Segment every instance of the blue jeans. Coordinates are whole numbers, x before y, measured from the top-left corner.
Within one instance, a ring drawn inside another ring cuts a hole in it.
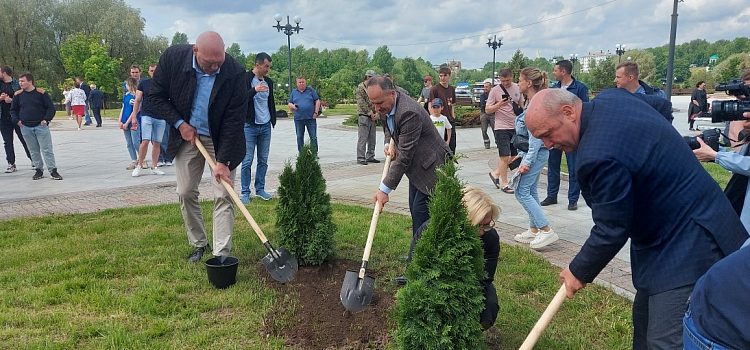
[[[252,176],[252,165],[257,145],[257,161],[255,181],[254,185],[256,194],[264,191],[265,183],[265,178],[268,167],[268,156],[270,149],[272,127],[270,122],[260,125],[246,123],[244,127],[246,142],[246,155],[242,162],[241,169],[241,194],[250,194],[250,183]]]
[[[316,153],[318,152],[317,133],[317,128],[316,119],[304,119],[302,120],[294,120],[297,138],[298,153],[301,152],[301,149],[304,144],[304,131],[306,126],[310,139],[310,141]]]
[[[168,145],[170,128],[172,128],[168,125],[164,128],[164,132],[160,146],[159,162],[165,163],[166,161],[172,162],[172,159],[169,158],[167,154],[167,149]]]
[[[542,170],[544,166],[544,162],[537,159],[531,166],[528,173],[521,175],[519,184],[515,191],[515,196],[518,201],[528,213],[530,221],[529,227],[541,228],[549,225],[549,221],[545,217],[541,207],[537,192],[538,181]]]
[[[84,116],[85,120],[85,124],[89,125],[90,124],[92,123],[91,117],[89,111],[89,105],[88,101],[86,101],[84,106],[85,112]]]
[[[704,336],[698,331],[693,322],[690,308],[688,308],[683,319],[683,350],[728,350],[728,348],[710,340]]]
[[[137,153],[141,142],[140,130],[132,130],[129,128],[124,130],[124,134],[126,141],[128,151],[130,155],[132,161],[137,161],[138,157]]]
[[[31,159],[37,170],[42,170],[45,164],[50,172],[54,169],[56,169],[55,159],[53,151],[53,146],[50,131],[48,126],[38,125],[40,126],[33,127],[21,126],[21,131],[31,154]]]
[[[563,151],[556,149],[549,150],[548,169],[547,176],[548,180],[547,197],[552,198],[556,198],[559,191],[561,162]],[[575,169],[575,160],[576,152],[569,153],[565,152],[566,156],[569,174],[568,184],[569,182],[568,199],[571,202],[577,202],[580,194],[580,187],[577,181]]]

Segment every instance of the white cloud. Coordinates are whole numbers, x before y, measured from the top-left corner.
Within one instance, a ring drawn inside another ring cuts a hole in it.
[[[409,1],[391,0],[365,1],[331,0],[327,1],[295,0],[272,2],[225,0],[206,3],[193,0],[130,0],[130,5],[139,8],[146,21],[146,34],[161,35],[171,39],[175,31],[186,32],[191,42],[204,30],[216,30],[223,36],[227,45],[237,41],[245,52],[274,51],[286,43],[286,37],[272,28],[275,13],[302,17],[302,33],[291,36],[292,46],[302,45],[306,47],[366,49],[371,53],[380,45],[387,45],[396,57],[421,57],[433,63],[440,63],[448,59],[461,59],[465,68],[479,68],[492,59],[492,53],[486,44],[486,33],[500,32],[504,37],[503,47],[497,51],[497,61],[507,61],[516,49],[521,49],[528,57],[535,58],[538,52],[543,57],[574,54],[585,55],[588,51],[613,50],[616,43],[625,43],[631,48],[643,48],[663,45],[668,43],[673,0],[581,0],[574,2],[558,0],[516,1],[446,0],[417,0]],[[745,0],[690,0],[679,4],[678,44],[700,38],[712,41],[746,35],[750,13]]]

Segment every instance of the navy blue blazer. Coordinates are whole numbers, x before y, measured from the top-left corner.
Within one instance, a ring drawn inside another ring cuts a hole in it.
[[[631,93],[622,89],[609,89],[602,92],[591,102],[583,104],[576,170],[583,197],[592,211],[594,226],[589,237],[569,266],[573,275],[583,282],[590,283],[630,238],[633,283],[638,291],[651,295],[695,283],[716,261],[737,250],[749,236],[720,187],[702,167],[681,136],[666,119],[671,113],[671,104],[662,98]]]

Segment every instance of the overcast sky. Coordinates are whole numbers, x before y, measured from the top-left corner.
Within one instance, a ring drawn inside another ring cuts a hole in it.
[[[146,21],[145,33],[150,36],[163,35],[170,40],[176,31],[186,33],[191,43],[203,31],[214,30],[221,34],[227,46],[237,41],[245,53],[262,51],[273,52],[286,43],[286,36],[274,29],[276,12],[291,18],[301,15],[303,31],[291,37],[292,48],[302,44],[306,48],[333,49],[341,47],[360,50],[367,49],[371,56],[377,47],[387,45],[395,57],[421,57],[437,65],[451,59],[461,60],[464,68],[480,68],[484,63],[492,60],[492,51],[486,44],[488,34],[503,35],[503,46],[497,50],[497,61],[508,61],[517,48],[530,58],[577,54],[582,56],[590,52],[614,50],[616,44],[626,44],[628,49],[660,46],[668,43],[673,0],[589,0],[567,1],[546,0],[496,1],[461,0],[389,0],[371,1],[349,0],[292,0],[278,1],[236,0],[130,0],[130,5],[141,10],[141,15]],[[712,41],[750,35],[750,7],[747,0],[686,0],[678,6],[677,44],[696,39]]]

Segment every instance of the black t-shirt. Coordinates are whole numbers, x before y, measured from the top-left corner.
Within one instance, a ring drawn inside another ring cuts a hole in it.
[[[6,93],[9,97],[13,98],[14,92],[12,86],[12,82],[8,82],[0,81],[0,93]],[[3,119],[10,119],[10,104],[4,101],[0,101],[0,114]]]
[[[142,79],[138,86],[138,90],[142,91],[141,112],[141,116],[157,117],[158,113],[152,105],[148,96],[150,88],[151,83],[151,79]]]

